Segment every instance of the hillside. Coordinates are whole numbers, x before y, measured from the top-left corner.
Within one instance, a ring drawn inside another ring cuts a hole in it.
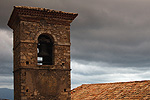
[[[13,94],[14,96],[13,91],[14,90],[5,88],[0,88],[0,100],[6,99],[5,100],[7,99],[12,100],[13,100]]]

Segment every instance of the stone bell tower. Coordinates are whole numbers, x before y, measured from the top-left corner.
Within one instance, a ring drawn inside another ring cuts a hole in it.
[[[33,7],[15,6],[11,16],[9,20],[8,25],[13,31],[14,40],[13,41],[14,66],[14,96],[15,100],[71,100],[70,89],[71,86],[70,73],[70,23],[75,19],[78,14],[74,13],[69,13],[61,11],[49,10],[49,9]]]

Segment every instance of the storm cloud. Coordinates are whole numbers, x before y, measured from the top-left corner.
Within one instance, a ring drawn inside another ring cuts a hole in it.
[[[67,0],[12,0],[0,0],[0,30],[1,36],[0,43],[0,72],[2,75],[7,74],[12,75],[11,70],[12,72],[12,31],[7,25],[8,20],[15,5],[21,6],[25,6],[42,7],[57,10],[62,10],[68,12],[72,12],[80,14],[76,18],[71,25],[71,45],[72,77],[72,83],[73,87],[74,87],[83,83],[87,83],[110,82],[119,81],[142,80],[149,79],[150,56],[150,0],[88,0],[85,1],[81,0],[73,0],[75,1]]]
[[[87,61],[101,61],[110,63],[115,64],[124,64],[124,66],[146,66],[150,59],[150,28],[150,11],[147,9],[150,9],[150,8],[147,1],[147,3],[143,1],[118,1],[115,2],[115,0],[109,2],[106,0],[105,2],[99,1],[103,3],[104,4],[99,4],[99,6],[94,6],[94,8],[90,7],[89,8],[93,10],[91,12],[87,11],[84,16],[80,16],[85,20],[82,24],[82,21],[76,22],[79,24],[80,30],[76,29],[77,30],[72,33],[72,40],[74,44],[72,49],[73,53],[73,58],[78,59],[83,59]],[[80,26],[80,22],[81,24],[83,26]]]

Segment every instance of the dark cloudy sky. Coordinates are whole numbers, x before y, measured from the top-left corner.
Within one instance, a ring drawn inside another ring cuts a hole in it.
[[[9,88],[13,88],[12,65],[13,67],[12,58],[12,31],[7,25],[8,20],[11,14],[14,5],[25,6],[42,7],[57,10],[62,10],[62,11],[78,13],[78,17],[75,19],[71,25],[71,40],[72,44],[71,48],[72,60],[71,58],[72,76],[72,88],[80,85],[86,83],[97,83],[110,82],[125,81],[146,80],[150,80],[150,0],[1,0],[0,3],[0,65],[0,88],[5,87]]]

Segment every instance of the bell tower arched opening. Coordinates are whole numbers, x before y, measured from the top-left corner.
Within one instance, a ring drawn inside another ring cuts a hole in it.
[[[41,34],[38,38],[37,51],[37,64],[40,65],[52,65],[53,63],[53,43],[54,45],[52,38],[49,36],[45,34]]]

